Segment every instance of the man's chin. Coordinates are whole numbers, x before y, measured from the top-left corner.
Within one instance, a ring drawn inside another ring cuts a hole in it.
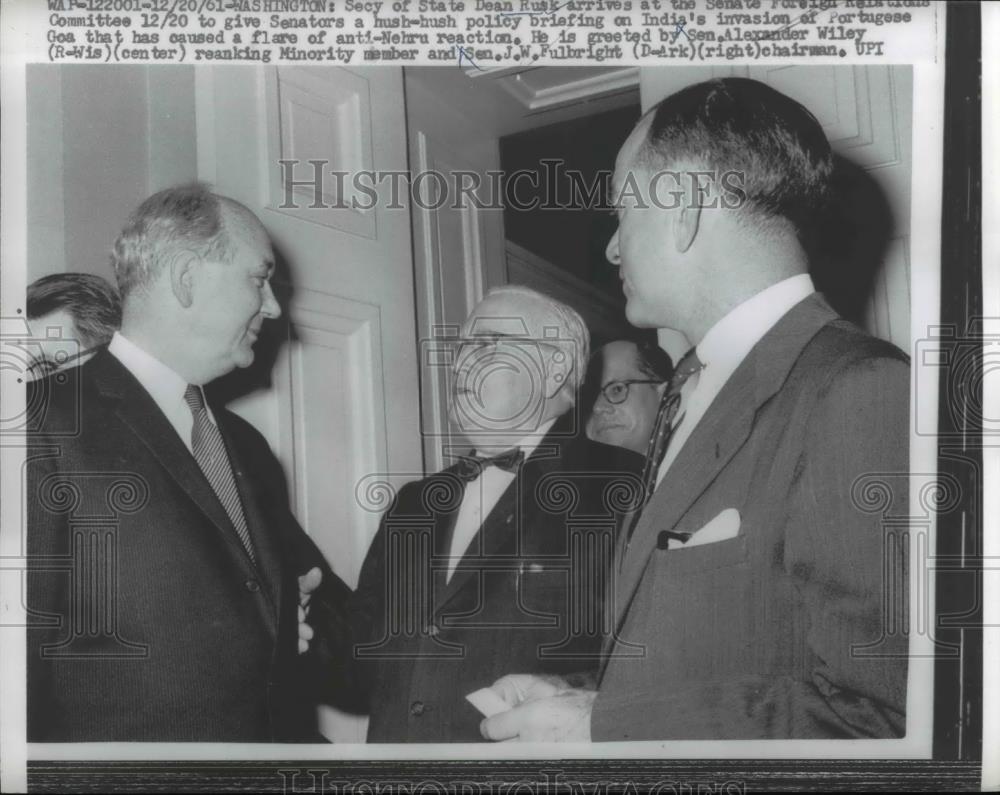
[[[595,431],[590,438],[596,441],[613,446],[623,446],[625,438],[625,433],[623,429],[617,428],[606,428]]]
[[[630,299],[626,302],[625,313],[626,317],[630,324],[637,328],[656,328],[656,324],[648,320],[642,312],[641,307],[637,305],[635,301]]]
[[[236,368],[245,368],[250,366],[253,364],[255,357],[255,353],[253,349],[248,346],[245,348],[241,348],[236,357],[234,357],[234,363]]]

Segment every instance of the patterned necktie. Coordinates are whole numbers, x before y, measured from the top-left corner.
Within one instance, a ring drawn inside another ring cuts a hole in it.
[[[455,474],[466,483],[476,479],[486,467],[492,465],[508,472],[515,472],[524,460],[524,452],[520,447],[516,447],[494,457],[460,456],[456,465]]]
[[[251,560],[257,562],[232,468],[221,433],[208,414],[201,388],[188,384],[184,397],[193,415],[192,441],[193,455],[225,510]]]
[[[693,347],[682,357],[671,378],[668,388],[662,397],[647,450],[642,476],[645,489],[645,501],[649,500],[656,486],[658,471],[663,460],[670,440],[676,427],[675,419],[681,402],[681,390],[690,377],[701,370],[704,366],[697,357],[696,351]]]

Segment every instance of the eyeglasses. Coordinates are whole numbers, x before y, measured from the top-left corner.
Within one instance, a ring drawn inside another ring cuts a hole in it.
[[[601,392],[609,403],[614,404],[619,404],[627,400],[629,393],[629,389],[632,384],[662,384],[666,382],[662,380],[652,380],[631,379],[607,382],[601,389]]]

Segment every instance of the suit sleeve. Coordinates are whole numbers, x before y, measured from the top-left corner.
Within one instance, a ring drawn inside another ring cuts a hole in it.
[[[320,699],[324,702],[352,712],[363,712],[365,705],[363,690],[360,686],[361,673],[358,669],[353,654],[356,627],[350,610],[353,598],[350,588],[334,574],[332,580],[324,582],[314,594],[310,604],[308,622],[315,632],[306,661],[313,679],[317,682]]]
[[[593,740],[634,739],[749,739],[849,737],[890,738],[904,734],[908,645],[902,624],[908,597],[905,531],[905,519],[895,537],[888,517],[907,517],[909,426],[909,369],[901,359],[871,358],[853,361],[831,374],[812,404],[788,492],[767,496],[785,502],[783,569],[799,597],[805,628],[806,649],[794,651],[803,659],[797,675],[732,677],[659,693],[629,693],[609,698],[599,695],[591,718]],[[634,717],[640,705],[645,716],[640,730]]]
[[[398,503],[396,498],[381,519],[379,528],[366,554],[359,576],[357,588],[353,592],[340,582],[344,590],[333,593],[323,588],[319,599],[311,608],[310,619],[314,617],[318,625],[324,628],[319,635],[316,656],[328,671],[327,681],[339,685],[327,692],[327,699],[341,708],[360,713],[367,713],[372,683],[372,660],[360,659],[357,650],[358,646],[374,643],[384,638],[387,631],[387,616],[385,572],[386,568],[387,520]]]
[[[807,641],[813,664],[800,703],[790,699],[788,707],[802,711],[799,721],[841,723],[859,737],[892,737],[904,733],[908,645],[904,622],[908,611],[908,564],[909,382],[909,367],[898,359],[872,359],[855,362],[830,381],[808,423],[808,440],[800,462],[802,475],[789,494],[793,512],[787,525],[784,567],[799,589],[808,619]]]
[[[286,549],[286,577],[294,582],[286,586],[294,591],[294,602],[298,604],[298,578],[316,566],[322,573],[321,585],[311,595],[307,622],[315,632],[308,653],[298,656],[299,684],[310,694],[309,698],[350,708],[354,676],[350,660],[353,638],[349,612],[351,589],[334,571],[313,539],[305,531],[292,513],[284,470],[262,435],[251,425],[231,412],[220,413],[235,429],[234,439],[246,446],[241,452],[245,459],[253,462],[262,473],[255,481],[262,490],[261,499],[273,512],[274,530],[280,533]]]

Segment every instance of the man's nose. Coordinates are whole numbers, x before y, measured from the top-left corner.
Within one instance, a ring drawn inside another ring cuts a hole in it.
[[[269,281],[265,286],[264,300],[261,308],[261,312],[267,319],[278,319],[281,315],[281,308],[276,299],[272,290]]]
[[[606,258],[613,266],[620,267],[619,243],[619,231],[616,229],[606,248]]]
[[[609,402],[603,394],[599,394],[593,409],[594,413],[607,414],[611,413],[615,411],[614,405]]]

